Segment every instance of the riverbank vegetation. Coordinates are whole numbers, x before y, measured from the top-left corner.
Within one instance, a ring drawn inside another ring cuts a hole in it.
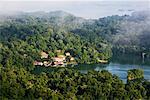
[[[3,24],[0,29],[1,34],[0,35],[0,39],[1,43],[0,45],[2,49],[1,50],[1,57],[0,61],[4,66],[8,64],[8,62],[10,66],[16,65],[23,66],[27,64],[29,64],[26,66],[32,66],[34,60],[36,60],[40,59],[40,51],[44,51],[48,52],[50,58],[51,57],[57,56],[57,50],[62,50],[65,52],[70,52],[71,55],[76,59],[77,63],[98,63],[98,59],[109,59],[111,56],[111,49],[109,45],[103,40],[102,39],[98,39],[96,43],[94,42],[90,42],[80,37],[79,35],[68,32],[65,32],[65,29],[63,29],[55,30],[55,28],[51,28],[52,26],[44,24],[41,22],[37,22],[37,20],[32,20],[36,23],[29,23],[33,21],[31,21],[26,19],[20,19],[28,22],[21,22],[17,20],[10,22],[3,23]],[[31,61],[26,61],[29,60]]]
[[[44,51],[44,52],[48,53],[49,58],[57,57],[57,50],[62,50],[64,53],[69,52],[71,56],[75,59],[75,62],[80,63],[84,63],[89,64],[93,63],[108,62],[113,55],[128,54],[134,54],[142,58],[143,63],[145,59],[150,59],[149,56],[150,51],[149,46],[150,41],[149,40],[149,34],[147,34],[149,31],[149,15],[145,12],[135,12],[130,16],[126,15],[122,16],[116,16],[118,15],[106,17],[95,20],[87,20],[67,13],[62,11],[57,11],[49,13],[42,12],[39,14],[38,12],[34,13],[19,14],[14,16],[11,16],[3,18],[3,21],[0,21],[0,63],[4,66],[23,66],[30,70],[34,68],[33,63],[35,61],[41,60],[40,52]],[[134,27],[129,31],[131,25]],[[136,34],[136,37],[133,35]]]
[[[147,81],[143,79],[143,75],[144,74],[138,73],[142,71],[138,70],[130,70],[128,74],[128,76],[132,77],[132,80],[128,80],[126,84],[115,75],[113,75],[107,71],[105,70],[99,71],[88,71],[88,73],[87,74],[83,74],[76,70],[70,69],[65,68],[59,69],[50,73],[33,74],[23,68],[8,68],[0,67],[0,69],[2,73],[0,73],[1,80],[0,81],[1,86],[0,89],[0,97],[2,100],[7,99],[19,99],[23,100],[30,99],[49,99],[58,100],[74,99],[72,100],[83,99],[91,100],[100,99],[107,99],[111,100],[122,99],[126,100],[127,99],[150,99],[150,82]]]

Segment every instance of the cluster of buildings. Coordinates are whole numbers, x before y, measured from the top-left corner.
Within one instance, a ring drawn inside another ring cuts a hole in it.
[[[37,66],[43,66],[47,67],[52,66],[50,67],[57,66],[64,66],[68,64],[72,64],[76,62],[75,61],[74,57],[71,56],[69,52],[66,52],[65,55],[58,55],[55,57],[53,57],[49,58],[49,55],[45,52],[42,51],[40,54],[41,55],[41,59],[44,61],[34,61],[34,65]],[[57,52],[61,52],[59,49]]]

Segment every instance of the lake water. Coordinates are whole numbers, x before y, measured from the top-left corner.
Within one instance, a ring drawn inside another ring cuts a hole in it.
[[[150,59],[145,59],[144,63],[141,59],[141,58],[134,56],[129,56],[121,55],[123,56],[119,55],[121,56],[116,56],[112,58],[110,63],[108,64],[89,64],[91,65],[85,64],[81,64],[71,68],[79,70],[82,73],[86,73],[90,70],[94,70],[98,71],[103,70],[107,70],[113,74],[115,74],[121,78],[119,79],[121,79],[125,82],[126,82],[127,76],[127,71],[131,69],[142,69],[144,72],[144,78],[148,80],[150,80]],[[40,67],[36,67],[34,71],[36,73],[46,72],[50,72],[54,70],[56,70],[56,68],[50,68]]]
[[[103,70],[107,70],[113,74],[115,74],[121,78],[119,79],[121,79],[125,82],[126,82],[127,76],[127,71],[131,69],[140,69],[144,70],[144,75],[145,79],[150,80],[150,66],[142,65],[136,65],[124,64],[112,63],[112,62],[108,64],[98,64],[86,65],[84,64],[76,66],[75,69],[77,69],[82,73],[87,73],[88,70],[94,70],[98,71]]]

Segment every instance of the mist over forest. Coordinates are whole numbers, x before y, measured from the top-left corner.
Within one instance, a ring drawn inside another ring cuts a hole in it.
[[[24,100],[31,99],[50,100],[48,99],[57,100],[81,100],[97,100],[102,99],[107,100],[114,100],[118,99],[129,100],[131,99],[136,100],[141,99],[150,100],[150,82],[144,78],[144,71],[140,69],[130,69],[129,71],[125,70],[127,74],[126,78],[128,82],[124,83],[117,75],[111,73],[106,70],[94,71],[96,70],[91,70],[86,73],[82,73],[72,68],[78,68],[77,65],[88,64],[86,65],[95,64],[104,66],[110,63],[113,56],[120,56],[122,54],[134,55],[142,59],[143,62],[145,59],[150,59],[150,11],[142,11],[134,12],[130,15],[115,15],[94,19],[86,19],[82,17],[78,17],[70,13],[58,10],[60,11],[44,12],[45,11],[32,12],[21,12],[10,15],[0,15],[0,71],[3,73],[0,73],[0,99],[4,100],[7,99],[19,99]],[[34,72],[36,69],[43,72],[39,74]],[[53,70],[49,71],[51,67]],[[150,62],[146,63],[150,65]]]

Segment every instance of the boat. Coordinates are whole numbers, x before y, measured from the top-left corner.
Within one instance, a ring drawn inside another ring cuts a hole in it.
[[[108,60],[98,60],[99,62],[104,64],[108,63]]]

